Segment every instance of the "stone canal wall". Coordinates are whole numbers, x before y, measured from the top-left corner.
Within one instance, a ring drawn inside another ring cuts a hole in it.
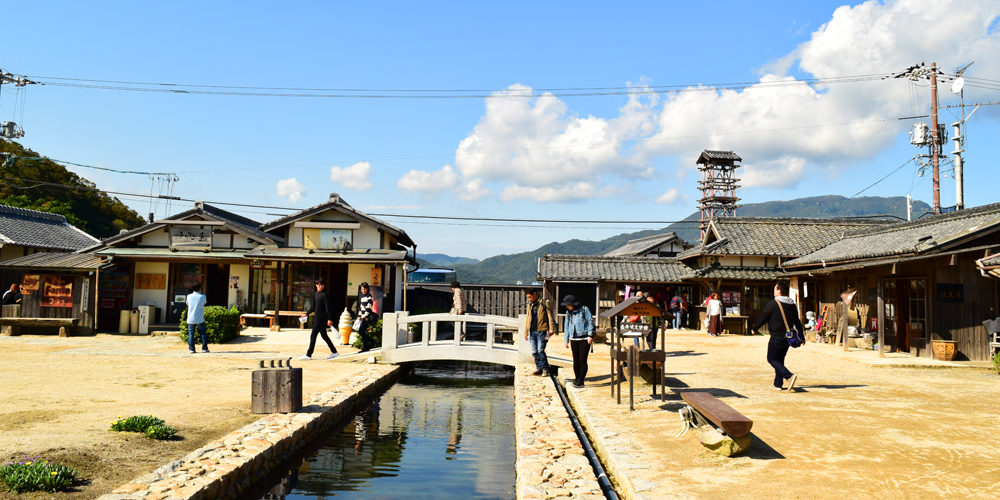
[[[362,404],[367,404],[396,381],[401,368],[394,365],[373,365],[360,373],[342,380],[335,389],[312,396],[308,404],[297,413],[266,415],[259,420],[212,442],[180,459],[165,465],[116,489],[113,493],[101,496],[97,500],[201,500],[234,498],[276,468],[280,467],[312,440],[357,411]]]
[[[551,378],[531,375],[534,365],[522,365],[517,368],[515,376],[515,397],[517,457],[516,462],[516,491],[518,500],[538,499],[571,498],[586,500],[600,500],[604,498],[596,477]]]

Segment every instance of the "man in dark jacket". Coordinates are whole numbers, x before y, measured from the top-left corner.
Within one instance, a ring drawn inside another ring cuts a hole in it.
[[[793,375],[783,364],[789,347],[785,334],[788,330],[785,321],[799,332],[803,330],[794,301],[788,295],[790,286],[785,282],[778,282],[775,286],[773,294],[775,298],[766,305],[764,310],[755,323],[753,330],[755,335],[765,322],[768,323],[770,337],[768,345],[767,358],[769,364],[775,369],[775,376],[772,388],[776,390],[783,390],[784,379],[789,381],[787,390],[792,391],[797,380],[797,375]]]
[[[2,301],[2,305],[16,305],[21,303],[22,295],[19,291],[19,285],[15,283],[11,285],[10,289],[3,294]]]
[[[315,348],[317,335],[321,335],[332,352],[327,359],[331,359],[336,358],[339,354],[327,333],[327,328],[333,325],[332,316],[332,308],[327,293],[324,291],[325,287],[325,281],[321,279],[315,283],[316,291],[312,305],[309,311],[302,315],[303,320],[307,318],[309,314],[314,314],[314,319],[313,326],[310,337],[310,343],[306,354],[298,359],[306,360],[310,360]]]

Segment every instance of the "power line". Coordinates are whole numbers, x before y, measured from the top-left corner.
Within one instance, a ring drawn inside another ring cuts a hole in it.
[[[883,177],[850,197],[846,198],[840,202],[817,213],[824,213],[834,208],[847,201],[856,197],[871,188],[878,184],[890,176],[894,174],[904,167],[908,164],[916,159],[915,157],[908,160],[888,174]]]
[[[44,161],[49,161],[81,167],[124,174],[134,174],[150,176],[171,176],[176,177],[176,173],[162,172],[149,172],[129,170],[121,170],[105,167],[95,166],[77,163],[45,157],[13,156],[10,159],[19,160]]]
[[[836,77],[812,78],[766,82],[732,82],[728,83],[617,87],[586,87],[519,89],[388,89],[362,88],[326,88],[238,86],[125,81],[43,76],[35,76],[43,85],[79,88],[124,91],[208,95],[253,96],[257,97],[344,98],[411,99],[526,98],[537,97],[534,92],[546,92],[555,97],[577,97],[656,94],[680,92],[696,92],[810,85],[822,85],[883,80],[892,74],[868,74]],[[220,89],[216,90],[201,90],[197,89]]]

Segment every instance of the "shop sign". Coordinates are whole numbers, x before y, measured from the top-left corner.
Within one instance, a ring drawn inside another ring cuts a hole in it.
[[[382,286],[382,278],[383,268],[371,268],[371,286]]]
[[[259,259],[254,259],[250,261],[250,268],[253,269],[264,269],[266,265],[264,261]]]
[[[964,284],[943,284],[939,283],[937,286],[937,301],[944,303],[964,303]]]
[[[146,289],[161,290],[166,289],[166,274],[148,274],[136,273],[136,289]]]
[[[212,238],[213,232],[211,227],[204,228],[200,228],[188,226],[172,226],[170,229],[170,250],[181,250],[210,251],[212,247]]]
[[[74,276],[44,276],[42,281],[41,306],[46,307],[67,307],[71,308],[73,305],[73,288]]]
[[[22,292],[28,291],[29,292],[37,291],[39,289],[40,275],[23,275],[21,287]]]
[[[307,228],[303,230],[303,248],[308,249],[321,250],[350,250],[353,246],[353,231],[349,229]]]

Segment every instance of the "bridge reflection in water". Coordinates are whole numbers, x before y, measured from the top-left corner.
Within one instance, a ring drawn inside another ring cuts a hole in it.
[[[263,498],[426,499],[515,499],[515,452],[513,372],[509,367],[463,362],[436,362],[418,366],[412,375],[396,384],[337,434],[328,439],[313,456],[305,459],[301,466]]]

